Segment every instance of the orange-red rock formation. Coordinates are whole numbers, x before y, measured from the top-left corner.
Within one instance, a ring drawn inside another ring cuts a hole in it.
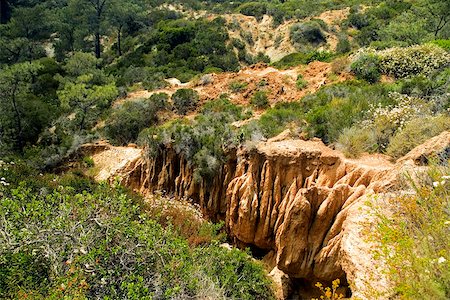
[[[252,245],[262,249],[275,250],[277,267],[292,277],[307,278],[313,276],[326,281],[344,277],[344,272],[338,261],[342,226],[348,214],[349,208],[365,194],[382,191],[393,184],[392,165],[384,160],[378,164],[347,160],[339,152],[332,150],[319,141],[288,140],[284,141],[260,143],[253,149],[241,149],[229,155],[230,159],[222,168],[218,175],[210,182],[195,179],[193,167],[181,154],[177,154],[173,149],[168,149],[155,159],[149,160],[142,158],[130,161],[120,172],[122,183],[144,193],[159,190],[174,194],[178,197],[190,198],[197,202],[205,214],[213,219],[225,219],[226,227],[229,234],[235,241],[245,245]]]
[[[155,159],[134,156],[120,169],[109,175],[111,180],[119,177],[123,184],[145,194],[157,190],[171,193],[180,198],[189,198],[197,202],[205,215],[214,220],[224,220],[228,234],[237,244],[255,246],[266,251],[277,271],[286,273],[292,278],[304,278],[312,280],[330,281],[338,278],[347,279],[359,289],[364,289],[363,272],[373,264],[367,255],[368,249],[361,246],[361,228],[357,222],[362,214],[361,208],[370,195],[387,192],[395,183],[403,165],[411,165],[424,153],[448,151],[450,140],[448,131],[413,150],[396,164],[391,163],[381,155],[364,157],[358,160],[345,159],[342,154],[327,147],[320,141],[289,140],[262,142],[251,148],[241,148],[232,153],[228,153],[228,160],[213,179],[207,181],[195,178],[193,166],[187,161],[182,153],[177,153],[172,149],[166,149]]]

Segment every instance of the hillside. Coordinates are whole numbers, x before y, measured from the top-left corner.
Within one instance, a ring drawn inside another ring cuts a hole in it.
[[[249,1],[79,0],[48,1],[1,1],[0,6],[0,234],[0,299],[434,299],[450,299],[449,213],[450,107],[450,2],[435,0],[364,1],[298,0]]]

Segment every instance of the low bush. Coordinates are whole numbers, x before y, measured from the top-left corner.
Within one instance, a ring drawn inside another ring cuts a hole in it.
[[[342,133],[339,137],[337,141],[337,148],[341,151],[348,157],[357,157],[364,153],[372,153],[378,149],[377,144],[376,133],[372,129],[354,126],[354,127],[344,129]]]
[[[338,75],[343,73],[349,67],[350,63],[350,61],[348,57],[341,57],[334,60],[333,61],[331,65],[331,70],[334,74]]]
[[[324,142],[329,143],[336,141],[341,132],[346,128],[351,126],[355,123],[360,122],[365,119],[368,110],[374,105],[383,107],[396,102],[390,96],[390,92],[397,87],[382,84],[372,85],[363,82],[351,81],[350,82],[340,83],[323,88],[314,94],[305,96],[302,100],[302,104],[307,124],[304,129],[310,137],[320,137]]]
[[[237,11],[245,15],[250,16],[254,16],[257,20],[261,20],[264,14],[266,14],[267,10],[267,5],[266,3],[254,2],[250,2],[242,4],[238,7]]]
[[[252,97],[249,103],[260,109],[266,108],[267,107],[269,103],[267,93],[266,91],[256,91]]]
[[[380,57],[380,61],[379,63],[380,69],[383,73],[391,75],[397,78],[405,78],[420,74],[428,76],[439,70],[441,70],[450,65],[450,53],[438,46],[431,44],[423,44],[425,45],[420,45],[403,48],[392,48],[379,52]]]
[[[301,104],[297,102],[286,103],[282,102],[276,104],[273,108],[269,108],[258,120],[254,120],[245,126],[243,129],[244,134],[247,140],[251,140],[263,137],[268,138],[275,136],[284,131],[288,125],[298,129],[302,123],[303,113],[303,109]]]
[[[436,40],[429,42],[432,44],[434,44],[444,49],[449,52],[450,52],[450,39],[445,39],[447,40],[440,39],[442,40]]]
[[[351,45],[347,37],[345,36],[340,36],[338,40],[338,42],[336,46],[336,53],[340,54],[344,54],[350,52],[351,50]]]
[[[377,55],[368,53],[366,54],[361,54],[351,65],[351,69],[357,78],[365,80],[370,83],[374,83],[378,82],[381,76],[380,67],[380,59]]]
[[[175,110],[176,108],[177,113],[181,115],[185,115],[190,110],[194,109],[199,99],[199,95],[198,94],[195,90],[189,89],[178,89],[172,96],[172,100]]]
[[[181,154],[194,166],[194,177],[197,182],[203,180],[207,183],[213,180],[218,171],[225,161],[225,150],[236,145],[238,141],[237,134],[231,123],[241,119],[245,117],[241,107],[232,104],[226,96],[222,96],[217,99],[206,103],[199,114],[193,119],[181,119],[170,122],[161,126],[142,131],[139,137],[139,142],[148,148],[148,154],[154,157],[160,153],[159,151],[166,147],[174,149],[176,153]]]
[[[369,19],[367,15],[360,13],[353,13],[349,15],[348,20],[349,25],[350,25],[358,29],[361,29],[369,25]]]
[[[273,66],[280,69],[284,69],[296,66],[302,64],[308,64],[314,61],[321,61],[328,62],[332,59],[334,55],[330,52],[326,51],[312,51],[307,53],[299,52],[290,54],[284,57],[280,60],[274,63],[273,62]]]
[[[165,93],[157,93],[150,96],[149,101],[154,105],[157,110],[165,110],[170,108],[169,97],[169,95]]]
[[[302,90],[308,86],[308,82],[305,80],[301,74],[300,73],[297,77],[296,83],[296,87],[300,90]]]
[[[450,117],[445,115],[439,115],[441,116],[430,117],[426,117],[414,119],[405,124],[404,128],[398,132],[390,139],[388,147],[386,149],[386,153],[394,158],[398,158],[406,154],[415,147],[421,144],[430,138],[437,135],[446,130],[450,130]]]
[[[237,81],[232,81],[229,85],[229,89],[234,93],[242,92],[243,91],[247,89],[248,83],[243,81],[239,81],[235,80]]]
[[[144,200],[118,186],[111,187],[106,184],[91,183],[91,190],[76,191],[73,187],[78,179],[64,179],[67,175],[45,174],[39,176],[32,170],[25,174],[22,166],[12,165],[0,169],[0,175],[9,185],[0,184],[0,217],[4,222],[0,223],[0,229],[5,235],[0,236],[0,297],[4,299],[92,299],[169,299],[200,298],[205,295],[215,295],[219,298],[229,297],[243,299],[274,299],[270,284],[261,265],[252,261],[249,255],[236,249],[231,251],[220,246],[215,232],[219,226],[210,224],[198,227],[185,227],[166,219],[162,225],[158,223],[161,219],[144,210]],[[179,233],[190,232],[199,237],[207,237],[200,243],[190,243]],[[188,218],[196,217],[184,214]],[[180,214],[175,218],[180,221]]]
[[[309,43],[314,45],[318,45],[322,43],[326,42],[326,37],[319,22],[313,20],[301,23],[297,23],[291,26],[290,31],[290,37],[291,41],[295,44],[300,44]]]
[[[141,83],[145,88],[150,90],[165,87],[168,83],[164,80],[165,76],[163,73],[154,72],[151,68],[130,66],[123,71],[123,75],[119,78],[118,84],[120,85],[131,86],[137,83]]]
[[[384,152],[388,145],[390,140],[395,133],[403,129],[406,124],[411,120],[425,116],[430,115],[430,105],[420,98],[395,93],[391,93],[390,98],[394,100],[395,104],[382,107],[381,105],[371,107],[367,112],[367,118],[363,123],[364,127],[371,128],[375,131],[377,140],[377,151]]]
[[[431,114],[430,105],[422,99],[396,93],[391,93],[389,97],[396,103],[384,106],[380,105],[370,105],[368,110],[364,112],[364,120],[350,128],[345,129],[338,139],[339,146],[347,155],[356,156],[364,152],[386,152],[394,136],[399,135],[398,139],[392,146],[390,151],[396,158],[404,154],[411,149],[411,145],[419,145],[415,141],[424,141],[419,138],[412,138],[411,130],[414,134],[420,132],[417,127],[417,123],[412,123],[411,128],[406,131],[406,136],[401,134],[412,120],[418,119],[420,122],[434,120],[427,117]],[[445,123],[446,119],[435,119],[436,125]],[[405,141],[404,138],[411,138],[411,141]],[[439,129],[435,129],[443,131],[441,124]],[[422,133],[427,137],[426,130]]]
[[[119,145],[124,145],[136,141],[137,138],[140,131],[156,123],[157,122],[157,118],[156,114],[161,103],[156,103],[148,99],[133,101],[128,101],[122,104],[120,107],[113,109],[111,114],[107,120],[104,130],[107,136],[112,143]]]

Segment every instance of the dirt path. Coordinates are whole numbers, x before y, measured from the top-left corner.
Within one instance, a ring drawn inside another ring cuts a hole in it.
[[[97,171],[94,178],[98,181],[103,181],[109,179],[117,173],[117,171],[122,169],[129,163],[139,158],[142,154],[144,150],[133,147],[117,147],[109,146],[106,150],[93,154],[92,157],[95,167]]]

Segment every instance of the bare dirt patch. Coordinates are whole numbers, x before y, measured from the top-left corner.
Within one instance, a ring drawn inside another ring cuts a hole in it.
[[[279,70],[262,63],[247,67],[242,69],[238,72],[229,72],[213,74],[209,83],[202,85],[195,81],[190,82],[182,85],[174,84],[167,88],[151,91],[143,90],[130,93],[127,97],[117,100],[115,105],[119,105],[126,101],[132,101],[138,99],[147,98],[156,93],[167,93],[170,97],[178,88],[191,88],[197,91],[200,96],[200,106],[206,102],[217,98],[222,94],[228,94],[230,99],[233,103],[246,106],[250,104],[250,100],[253,94],[259,90],[266,91],[267,93],[270,105],[280,102],[288,102],[297,101],[309,93],[314,93],[323,86],[331,83],[340,82],[351,78],[351,74],[345,73],[338,76],[331,76],[331,63],[321,62],[315,61],[306,66],[301,66],[285,70]],[[300,73],[308,83],[307,87],[301,90],[297,88],[296,81]],[[237,92],[233,92],[229,86],[234,82],[245,83],[246,87]]]

